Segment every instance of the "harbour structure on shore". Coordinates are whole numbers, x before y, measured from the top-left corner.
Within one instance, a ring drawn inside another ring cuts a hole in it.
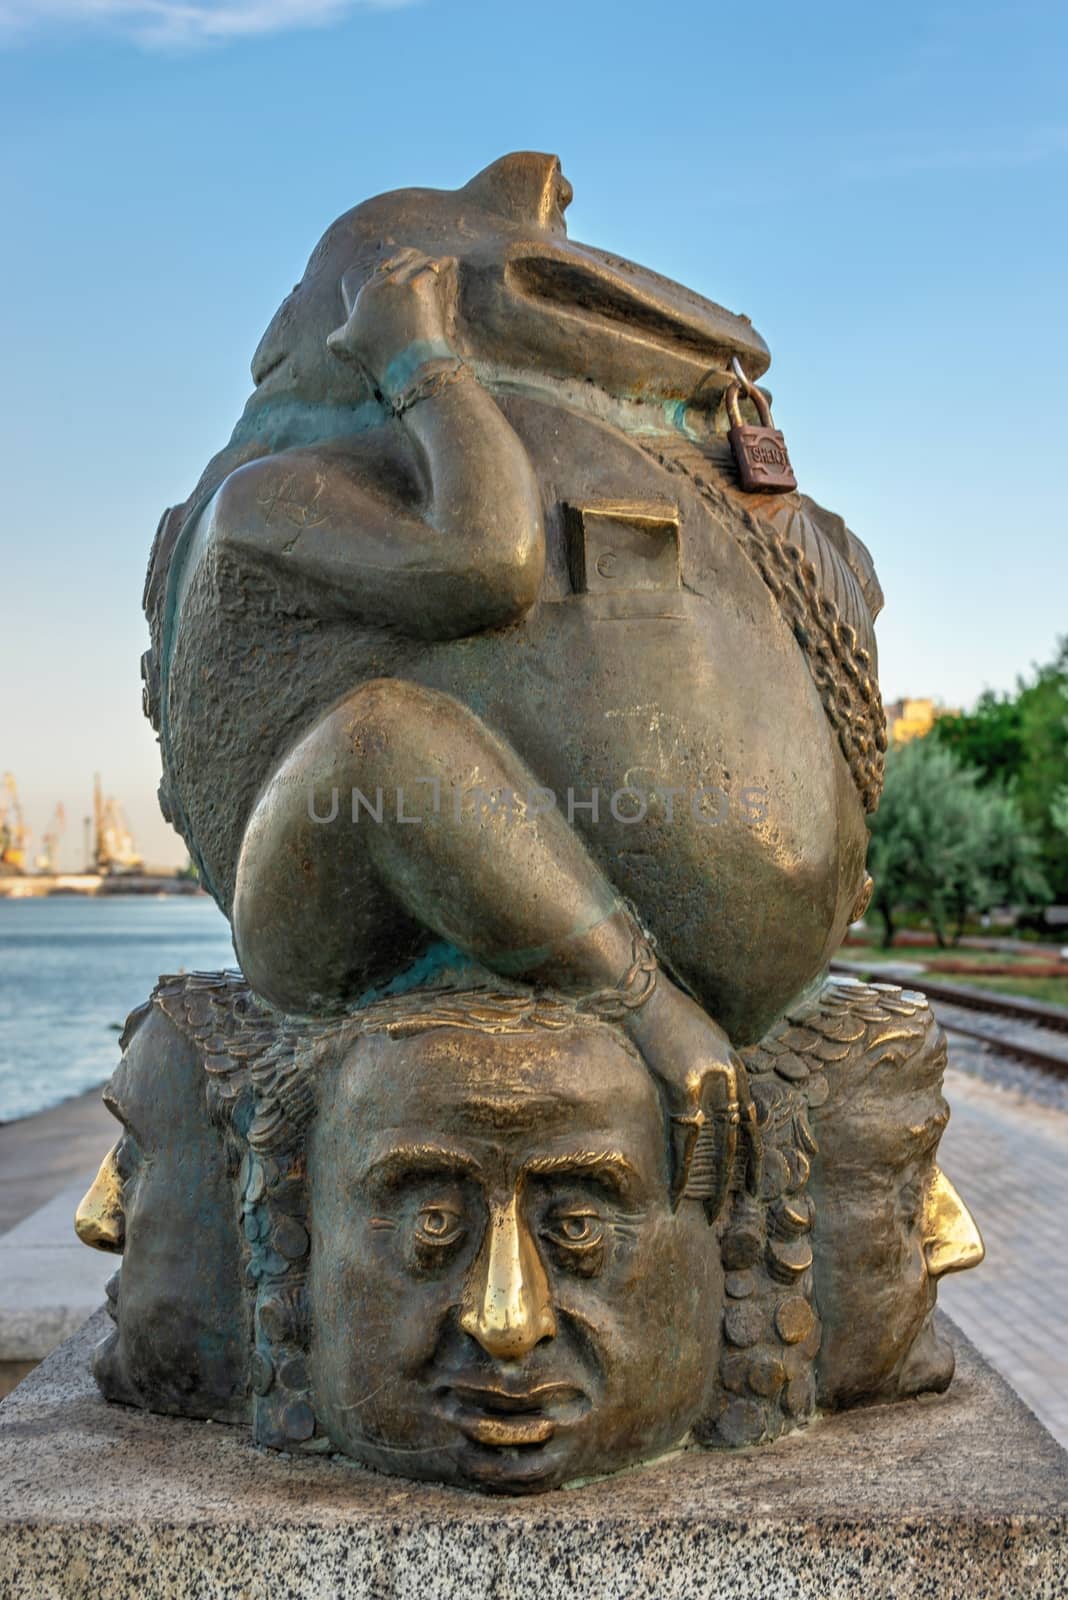
[[[121,895],[190,895],[203,893],[196,878],[179,873],[160,870],[153,872],[132,872],[119,874],[87,873],[31,873],[0,876],[0,899],[17,900],[63,895],[102,897]]]
[[[199,893],[197,879],[169,869],[147,870],[122,808],[115,796],[105,795],[99,773],[94,776],[93,811],[83,819],[85,869],[74,873],[60,871],[58,863],[59,843],[67,824],[64,804],[58,803],[49,824],[41,836],[41,848],[29,866],[31,829],[26,825],[14,774],[7,772],[0,790],[0,898],[23,899],[58,894],[96,895],[122,893]]]
[[[100,776],[96,773],[94,781],[93,816],[93,846],[90,863],[102,874],[140,870],[144,865],[143,858],[137,849],[123,810],[114,796],[104,797]]]
[[[29,831],[25,824],[15,778],[11,772],[5,772],[0,790],[0,875],[24,870]]]

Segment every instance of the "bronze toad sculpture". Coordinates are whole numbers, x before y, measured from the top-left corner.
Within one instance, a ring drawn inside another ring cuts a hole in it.
[[[874,668],[873,618],[882,599],[866,551],[841,522],[803,496],[742,495],[727,451],[724,395],[736,357],[753,379],[768,365],[767,347],[748,323],[653,273],[568,240],[562,214],[572,194],[554,157],[506,156],[457,192],[406,190],[359,205],[330,228],[264,337],[252,366],[258,385],[230,444],[209,466],[192,498],[162,522],[146,591],[154,645],[146,670],[164,758],[163,800],[234,929],[241,965],[262,994],[294,1012],[353,1004],[422,956],[435,934],[498,971],[577,986],[614,983],[630,964],[631,938],[617,907],[631,901],[667,967],[737,1044],[751,1042],[824,965],[863,899],[866,810],[877,801],[885,736]],[[452,805],[470,790],[520,795],[521,816],[510,831]]]
[[[865,814],[877,805],[886,743],[872,629],[882,598],[867,552],[840,520],[795,491],[743,492],[735,466],[741,396],[763,422],[767,348],[749,323],[652,272],[567,239],[569,186],[553,156],[507,155],[457,191],[404,190],[360,204],[329,229],[259,345],[246,414],[189,499],[160,522],[145,592],[153,646],[143,662],[147,709],[161,737],[163,803],[231,924],[243,973],[170,978],[131,1021],[108,1102],[125,1129],[78,1214],[80,1236],[127,1258],[108,1300],[117,1328],[95,1360],[108,1399],[250,1425],[257,1443],[286,1450],[338,1450],[376,1468],[506,1493],[548,1489],[679,1446],[765,1444],[824,1409],[945,1388],[953,1361],[931,1322],[937,1278],[982,1258],[977,1229],[937,1165],[945,1045],[921,996],[825,981],[827,962],[867,899]],[[187,1318],[173,1318],[175,1283],[191,1300]],[[780,435],[767,447],[793,482]]]

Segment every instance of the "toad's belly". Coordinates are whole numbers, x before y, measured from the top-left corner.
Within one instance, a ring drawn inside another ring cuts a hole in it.
[[[618,440],[600,436],[574,453],[584,468],[565,488],[558,465],[542,463],[541,475],[570,506],[618,498],[620,485],[644,503],[678,497],[678,565],[665,572],[655,563],[612,593],[574,592],[560,516],[548,517],[546,585],[538,605],[509,628],[429,645],[387,628],[286,613],[285,598],[266,577],[205,563],[188,585],[170,676],[166,757],[168,786],[180,827],[204,868],[204,880],[229,914],[245,827],[263,788],[318,721],[371,678],[407,679],[450,693],[506,741],[565,812],[617,889],[634,902],[667,962],[741,1044],[755,1037],[818,972],[844,933],[863,878],[867,835],[861,803],[797,640],[729,524],[686,486]]]
[[[757,617],[737,595],[707,597],[682,590],[574,596],[539,606],[519,628],[438,647],[418,667],[420,681],[455,695],[507,740],[576,827],[617,888],[637,906],[668,962],[739,1041],[754,1038],[819,969],[844,932],[863,874],[866,831],[859,801],[797,642],[759,594],[751,598]]]

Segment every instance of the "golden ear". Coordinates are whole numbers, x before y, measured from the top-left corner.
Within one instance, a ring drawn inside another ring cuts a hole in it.
[[[108,1252],[121,1253],[124,1245],[125,1219],[122,1201],[122,1179],[118,1169],[116,1144],[104,1159],[91,1187],[79,1205],[75,1217],[75,1230],[80,1240],[88,1246]]]
[[[494,212],[514,222],[527,223],[552,232],[567,233],[563,215],[572,198],[572,187],[562,173],[559,158],[554,155],[531,152],[516,152],[503,157],[481,171],[460,192],[482,209]]]
[[[978,1265],[984,1258],[985,1248],[977,1225],[952,1184],[940,1169],[936,1168],[926,1191],[924,1207],[924,1253],[929,1275],[934,1278]]]

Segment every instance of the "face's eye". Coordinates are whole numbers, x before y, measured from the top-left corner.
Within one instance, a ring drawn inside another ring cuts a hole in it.
[[[120,1179],[124,1185],[134,1176],[140,1164],[140,1150],[133,1136],[127,1131],[122,1137],[115,1149],[115,1166]]]
[[[588,1251],[602,1245],[605,1233],[604,1224],[594,1210],[576,1210],[558,1214],[550,1218],[544,1231],[545,1237],[557,1246],[576,1251]]]
[[[924,1184],[918,1176],[914,1176],[902,1188],[899,1195],[900,1216],[907,1231],[914,1232],[921,1226],[924,1197]]]
[[[444,1247],[455,1244],[463,1237],[464,1231],[461,1215],[454,1207],[440,1204],[422,1207],[418,1215],[416,1225],[416,1240],[420,1245]]]

